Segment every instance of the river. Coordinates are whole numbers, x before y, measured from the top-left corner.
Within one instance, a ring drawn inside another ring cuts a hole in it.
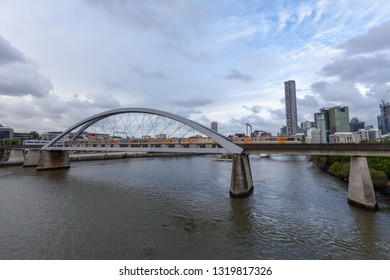
[[[347,204],[347,184],[318,170],[309,164],[303,156],[290,156],[274,155],[269,159],[261,159],[257,154],[250,157],[255,192],[246,199],[233,199],[228,196],[232,163],[215,163],[209,156],[121,159],[116,160],[72,163],[70,169],[46,171],[37,171],[33,168],[14,167],[0,168],[0,259],[200,259],[390,259],[390,202],[378,195],[379,212],[368,212]]]

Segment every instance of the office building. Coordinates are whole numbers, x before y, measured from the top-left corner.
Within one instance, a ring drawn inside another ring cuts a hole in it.
[[[217,133],[218,129],[218,123],[216,121],[212,121],[211,124],[211,130],[216,131]]]
[[[383,102],[379,105],[380,107],[381,115],[381,126],[379,126],[379,121],[378,123],[378,127],[381,127],[382,136],[388,133],[390,133],[390,103],[387,103]]]
[[[324,113],[319,112],[314,114],[315,124],[315,128],[317,128],[319,134],[320,139],[320,143],[328,143],[326,131],[326,126]]]
[[[2,139],[13,138],[14,136],[14,132],[13,128],[9,127],[6,127],[0,124],[0,139]]]
[[[360,129],[364,129],[365,127],[365,122],[361,122],[357,117],[355,117],[351,119],[350,126],[350,132],[356,132],[360,130]]]
[[[349,117],[349,110],[347,106],[337,106],[329,109],[329,118],[330,134],[334,134],[338,132],[350,132]]]
[[[297,132],[298,121],[297,120],[297,113],[296,94],[296,90],[295,81],[291,80],[284,83],[285,87],[285,96],[286,118],[286,126],[287,132],[286,130],[287,135],[295,135]]]

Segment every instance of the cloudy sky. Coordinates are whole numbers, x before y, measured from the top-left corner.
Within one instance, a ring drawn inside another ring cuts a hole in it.
[[[367,123],[375,125],[381,99],[390,100],[386,93],[390,86],[390,2],[386,0],[273,1],[265,0],[127,0],[73,0],[61,1],[39,0],[0,0],[0,123],[14,128],[17,132],[62,130],[91,115],[119,107],[144,107],[158,109],[181,115],[209,126],[211,121],[218,121],[220,131],[225,134],[245,131],[245,123],[251,123],[254,129],[270,131],[275,134],[285,122],[284,81],[295,80],[297,85],[298,121],[313,120],[313,115],[319,108],[340,105],[349,106],[351,118],[356,116]]]

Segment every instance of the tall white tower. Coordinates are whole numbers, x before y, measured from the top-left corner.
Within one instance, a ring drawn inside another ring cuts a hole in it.
[[[284,83],[285,87],[285,95],[286,117],[286,121],[287,135],[296,135],[297,131],[297,127],[298,123],[297,118],[297,111],[296,96],[296,92],[295,81],[291,80]]]

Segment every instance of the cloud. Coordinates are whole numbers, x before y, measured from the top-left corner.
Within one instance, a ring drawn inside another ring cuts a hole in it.
[[[229,72],[227,75],[223,76],[224,79],[231,80],[237,80],[245,82],[249,82],[253,81],[253,78],[249,75],[241,72],[236,69],[230,67]]]
[[[262,108],[260,105],[253,105],[252,107],[248,107],[244,105],[242,107],[256,114],[259,113],[260,113],[260,112]]]
[[[167,77],[162,71],[158,70],[150,71],[152,70],[146,70],[144,67],[140,66],[131,66],[132,71],[138,75],[145,78],[152,79],[166,79]]]
[[[382,54],[379,54],[368,57],[360,56],[349,58],[350,57],[345,57],[341,60],[336,61],[322,68],[322,73],[326,76],[335,76],[339,78],[339,80],[346,81],[350,81],[361,82],[369,84],[376,83],[385,83],[389,81],[390,73],[390,60],[387,55]]]
[[[213,103],[213,102],[211,99],[203,97],[187,97],[189,98],[183,97],[179,98],[175,97],[175,98],[172,102],[177,105],[184,107],[190,107],[188,108],[204,106]]]
[[[47,96],[52,89],[51,81],[40,74],[36,66],[25,58],[22,52],[15,48],[6,40],[0,35],[0,96],[23,96],[30,95],[38,97],[42,97]]]
[[[15,48],[4,38],[0,35],[0,65],[9,63],[18,62],[24,62],[25,60],[23,55],[19,50]]]
[[[365,33],[361,35],[356,36],[350,39],[339,45],[339,48],[346,50],[347,54],[353,55],[354,54],[359,54],[370,53],[383,50],[390,50],[390,38],[389,34],[390,26],[390,20],[378,25],[371,28]]]
[[[186,34],[197,32],[201,29],[199,23],[208,13],[207,9],[197,1],[178,1],[174,0],[156,1],[151,0],[135,1],[109,0],[111,1],[99,0],[84,0],[89,6],[104,11],[113,21],[121,23],[132,28],[138,28],[142,30],[149,30],[154,31],[168,39],[173,40],[187,40],[189,36]]]

